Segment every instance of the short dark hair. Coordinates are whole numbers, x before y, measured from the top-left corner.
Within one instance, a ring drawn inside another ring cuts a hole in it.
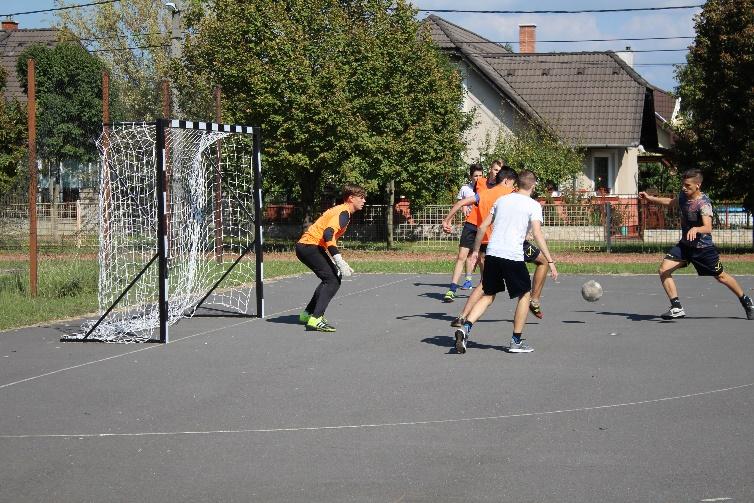
[[[697,179],[700,184],[701,184],[703,180],[703,176],[701,170],[697,168],[693,168],[686,170],[682,175],[682,179],[685,180],[690,178],[694,178]]]
[[[469,177],[473,177],[474,172],[479,171],[480,171],[484,174],[484,170],[481,164],[477,163],[476,163],[469,165]]]
[[[365,189],[359,185],[351,183],[347,183],[343,186],[342,195],[342,200],[345,201],[351,196],[361,197],[366,198],[367,193]]]
[[[527,169],[523,169],[519,174],[518,177],[518,185],[520,189],[527,190],[531,189],[537,181],[537,177],[533,172]]]
[[[496,178],[496,184],[504,183],[502,182],[507,179],[516,181],[518,176],[515,170],[508,166],[503,166],[498,172]]]

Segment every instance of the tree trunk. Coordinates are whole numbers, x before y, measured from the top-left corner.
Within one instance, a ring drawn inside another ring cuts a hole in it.
[[[392,251],[394,244],[394,216],[395,194],[395,184],[394,180],[390,180],[387,184],[386,190],[388,197],[388,204],[386,210],[387,249]]]

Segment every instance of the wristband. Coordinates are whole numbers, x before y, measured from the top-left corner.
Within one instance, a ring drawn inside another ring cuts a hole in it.
[[[554,261],[548,261],[548,264],[553,264],[556,262]]]

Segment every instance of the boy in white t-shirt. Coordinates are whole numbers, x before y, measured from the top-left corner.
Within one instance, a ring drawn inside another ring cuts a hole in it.
[[[465,353],[469,334],[473,325],[493,302],[497,293],[507,290],[511,299],[518,297],[513,324],[513,334],[508,351],[515,353],[530,353],[534,349],[523,341],[522,335],[529,307],[531,288],[531,280],[524,260],[523,243],[529,230],[548,263],[552,279],[557,279],[558,273],[541,229],[543,218],[541,205],[531,197],[536,181],[536,176],[529,170],[524,170],[519,173],[518,180],[519,191],[502,197],[497,200],[490,213],[479,226],[472,254],[474,258],[478,255],[482,239],[487,228],[494,222],[494,226],[487,248],[482,280],[484,294],[473,307],[463,326],[455,331],[456,349],[459,353]]]

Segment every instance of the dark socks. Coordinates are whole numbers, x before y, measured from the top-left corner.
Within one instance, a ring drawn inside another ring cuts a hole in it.
[[[457,289],[458,289],[459,285],[455,283],[451,283],[449,289],[454,293],[456,293]]]
[[[752,299],[745,294],[739,298],[739,299],[743,307],[744,306],[745,307],[753,305],[752,304]]]
[[[513,342],[517,344],[518,344],[522,341],[521,340],[522,333],[518,333],[514,332],[512,338]]]
[[[468,321],[465,321],[463,325],[464,329],[465,329],[467,334],[470,333],[473,323]]]
[[[675,298],[670,299],[671,303],[671,306],[677,308],[682,308],[682,306],[680,302],[678,297],[673,297]]]

